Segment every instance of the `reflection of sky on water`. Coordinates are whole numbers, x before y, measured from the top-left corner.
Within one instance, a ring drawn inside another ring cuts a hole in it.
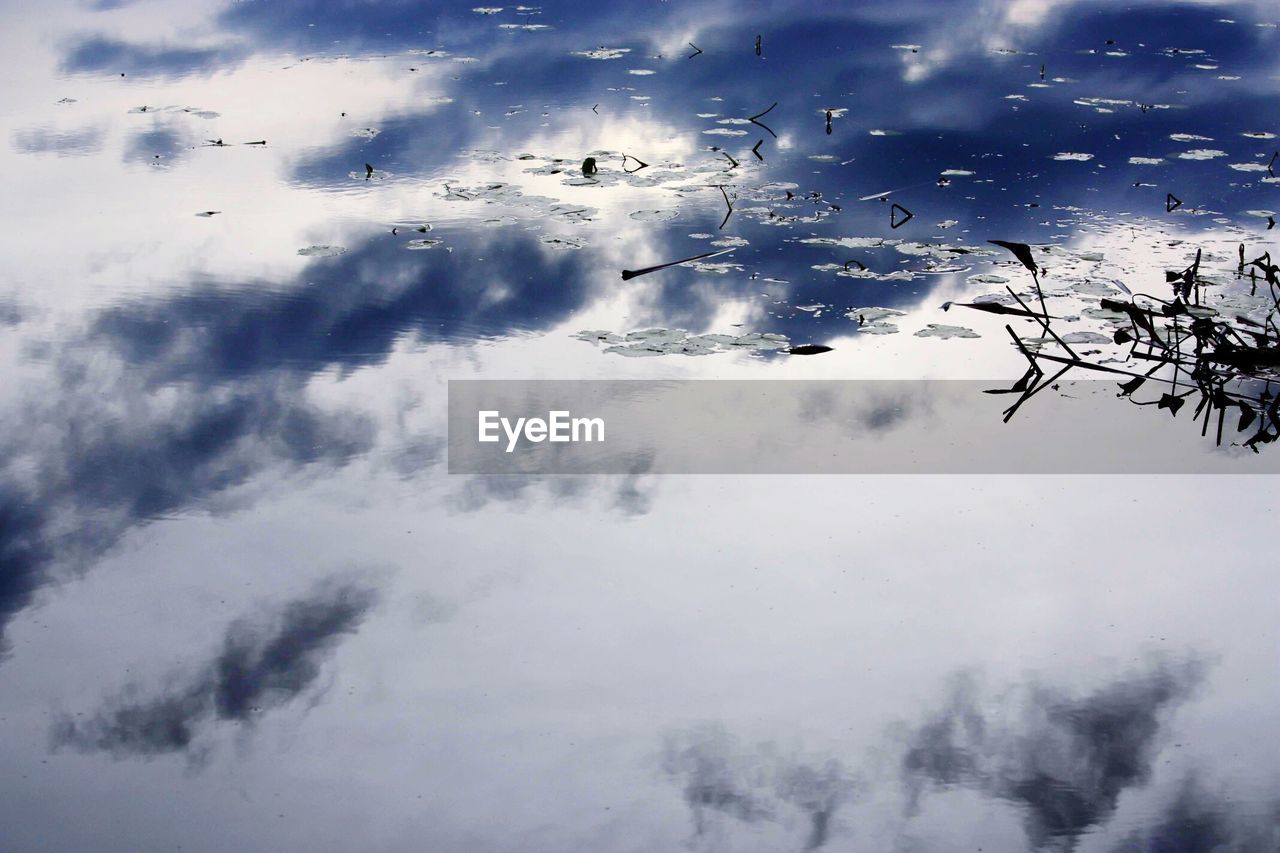
[[[0,621],[6,849],[583,849],[953,849],[962,842],[993,849],[1272,849],[1275,845],[1271,580],[1260,542],[1272,509],[1266,478],[653,478],[461,478],[442,473],[447,378],[682,378],[1015,377],[1021,368],[998,319],[941,305],[1028,286],[1021,268],[989,238],[1035,244],[1051,302],[1081,332],[1108,328],[1087,310],[1116,283],[1153,293],[1200,248],[1230,310],[1257,311],[1234,278],[1236,245],[1270,249],[1278,30],[1267,4],[873,3],[820,15],[787,3],[663,5],[638,11],[573,2],[478,15],[469,4],[260,2],[182,5],[142,1],[44,6],[38,28],[19,8],[2,12],[9,65],[24,76],[0,116],[6,189],[0,285]],[[765,353],[625,358],[573,335],[651,328],[734,335],[760,332],[836,347],[812,360]],[[733,245],[734,253],[622,282],[618,273]],[[873,306],[905,312],[867,330],[846,314]],[[931,324],[965,326],[980,338],[916,337]],[[576,55],[603,46],[630,50],[613,60]],[[1193,507],[1208,519],[1193,533],[1178,513]],[[891,202],[916,215],[892,230]],[[739,122],[778,102],[761,126]],[[622,154],[650,165],[628,176]]]

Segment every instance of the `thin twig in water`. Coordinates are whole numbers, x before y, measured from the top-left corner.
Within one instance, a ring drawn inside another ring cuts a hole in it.
[[[733,205],[730,201],[723,185],[716,185],[721,191],[728,209],[724,218],[719,227],[722,230],[727,223],[733,211]]]
[[[735,247],[718,251],[706,253],[680,260],[657,265],[636,270],[623,270],[621,276],[623,280],[627,280],[670,267],[724,254],[735,251]]]
[[[750,122],[762,127],[773,136],[777,139],[777,134],[769,127],[758,120],[773,110],[778,105],[775,101],[768,109],[749,118]]]

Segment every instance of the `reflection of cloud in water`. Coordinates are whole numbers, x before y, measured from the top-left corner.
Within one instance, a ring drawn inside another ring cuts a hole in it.
[[[446,498],[446,505],[455,512],[477,512],[493,504],[516,506],[531,504],[544,495],[558,507],[578,507],[599,502],[602,495],[607,502],[606,508],[619,511],[625,516],[639,516],[649,512],[656,483],[645,476],[649,466],[647,459],[639,459],[634,463],[632,472],[626,475],[581,477],[574,476],[503,475],[499,474],[471,476]]]
[[[122,157],[127,162],[153,165],[161,167],[172,167],[186,160],[192,146],[196,144],[195,139],[175,126],[157,126],[152,129],[132,132],[127,138]]]
[[[1206,790],[1205,784],[1192,774],[1185,779],[1175,794],[1151,820],[1150,825],[1131,831],[1114,849],[1114,853],[1196,853],[1200,851],[1223,851],[1227,853],[1245,853],[1280,849],[1280,803],[1274,802],[1255,811],[1223,794]]]
[[[1163,659],[1083,696],[1037,682],[998,692],[987,691],[969,672],[953,676],[943,705],[899,739],[899,761],[883,764],[896,750],[877,747],[867,755],[865,772],[852,772],[840,758],[797,754],[771,741],[748,745],[718,725],[705,725],[667,734],[662,768],[680,789],[694,822],[694,846],[723,850],[768,843],[770,849],[818,849],[829,841],[843,849],[944,849],[923,842],[937,816],[946,815],[946,838],[992,842],[1008,830],[992,823],[992,814],[958,792],[964,788],[1016,806],[1023,819],[1026,849],[1073,850],[1087,832],[1111,843],[1089,848],[1123,851],[1271,850],[1280,831],[1280,803],[1252,813],[1224,794],[1211,792],[1193,773],[1171,792],[1153,784],[1156,808],[1129,809],[1113,821],[1123,793],[1148,788],[1168,731],[1168,718],[1201,684],[1205,665],[1194,659],[1176,663]],[[900,794],[905,808],[900,821],[885,820]],[[948,798],[950,807],[928,816],[926,808]]]
[[[310,690],[319,678],[321,665],[344,636],[355,631],[377,599],[372,588],[357,582],[331,580],[303,598],[289,602],[264,620],[240,620],[230,624],[218,653],[188,677],[176,677],[156,695],[144,698],[134,686],[83,721],[66,716],[55,724],[52,739],[55,747],[69,746],[83,752],[105,752],[117,757],[143,757],[194,750],[201,735],[221,720],[251,724],[261,712],[281,706]]]
[[[984,696],[975,679],[961,675],[952,685],[945,705],[910,734],[901,768],[915,799],[929,789],[961,786],[1025,807],[1026,830],[1033,847],[1039,848],[1054,840],[1069,844],[1089,828],[1104,824],[1111,816],[1123,791],[1146,784],[1151,773],[1162,726],[1168,715],[1184,702],[1202,679],[1203,665],[1194,660],[1182,663],[1158,662],[1148,672],[1105,686],[1086,696],[1072,696],[1057,688],[1033,684],[1011,696],[994,699]]]
[[[31,603],[37,589],[50,580],[56,566],[74,572],[86,570],[131,528],[234,493],[235,489],[270,471],[282,476],[312,466],[337,467],[370,448],[373,438],[372,423],[360,414],[325,412],[311,403],[301,382],[275,376],[218,390],[175,386],[160,395],[146,389],[137,375],[108,376],[104,367],[66,356],[59,364],[61,388],[49,398],[29,401],[15,416],[23,422],[47,425],[41,430],[8,431],[4,497],[0,504],[0,627]]]
[[[403,251],[410,234],[379,236],[338,256],[317,259],[299,277],[302,283],[294,288],[244,288],[230,295],[212,289],[110,307],[95,321],[95,335],[113,345],[157,383],[192,379],[209,382],[279,370],[314,372],[336,365],[348,368],[382,362],[402,335],[413,334],[423,341],[446,340],[462,342],[557,323],[584,302],[590,281],[589,262],[578,253],[545,251],[532,235],[502,232],[469,236],[472,243],[453,253]],[[477,250],[501,262],[479,263],[472,259]]]
[[[13,141],[15,149],[23,153],[36,154],[46,153],[61,156],[81,156],[96,153],[101,149],[105,133],[104,129],[94,126],[90,126],[69,130],[59,130],[47,127],[34,128],[18,131],[14,134]]]
[[[807,851],[824,847],[831,836],[835,814],[854,797],[856,784],[844,766],[834,758],[811,763],[802,756],[790,755],[774,744],[763,744],[753,749],[746,748],[719,726],[707,725],[667,736],[663,769],[680,788],[693,817],[696,840],[712,845],[723,837],[733,849],[732,839],[760,838],[756,833],[738,835],[734,823],[759,826],[765,824],[781,837],[801,837],[800,848]],[[802,832],[795,832],[798,817]]]
[[[132,43],[104,37],[89,37],[74,44],[63,59],[62,70],[74,73],[102,72],[145,77],[160,76],[176,76],[194,72],[212,73],[236,64],[245,54],[239,47],[173,47]]]

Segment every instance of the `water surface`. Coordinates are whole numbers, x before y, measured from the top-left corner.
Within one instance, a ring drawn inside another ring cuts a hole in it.
[[[875,2],[823,13],[795,3],[471,6],[465,3],[53,2],[0,10],[8,83],[1,107],[0,439],[1,845],[8,850],[1268,850],[1277,848],[1275,576],[1268,548],[1275,488],[1265,476],[713,476],[469,477],[445,473],[446,382],[451,379],[980,379],[1008,389],[1028,367],[1004,325],[1026,340],[1048,337],[1033,320],[962,307],[1043,297],[1057,331],[1092,365],[1135,365],[1111,301],[1175,298],[1168,274],[1192,267],[1203,317],[1263,330],[1274,305],[1257,259],[1275,249],[1278,17],[1269,3]],[[1116,400],[1118,430],[1178,433],[1176,452],[1236,460],[1250,452],[1234,411],[1221,446],[1153,383]],[[733,252],[623,280],[622,273],[724,249]],[[1241,381],[1265,417],[1266,370]],[[989,240],[1028,244],[1039,278],[1011,252]],[[1071,401],[1048,390],[1026,404],[1049,412]]]

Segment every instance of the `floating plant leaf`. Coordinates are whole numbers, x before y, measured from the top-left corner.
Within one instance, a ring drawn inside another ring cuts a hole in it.
[[[926,327],[915,332],[915,337],[936,337],[941,339],[962,338],[980,338],[979,334],[966,327],[929,323]]]
[[[345,247],[330,245],[314,245],[297,250],[297,254],[301,256],[314,257],[332,257],[344,254],[346,251]]]
[[[632,49],[626,48],[609,48],[602,47],[584,51],[574,51],[573,55],[579,56],[595,60],[608,60],[619,59],[630,53]]]
[[[1062,340],[1067,343],[1086,344],[1111,344],[1113,339],[1105,335],[1091,331],[1077,331],[1062,335]]]

